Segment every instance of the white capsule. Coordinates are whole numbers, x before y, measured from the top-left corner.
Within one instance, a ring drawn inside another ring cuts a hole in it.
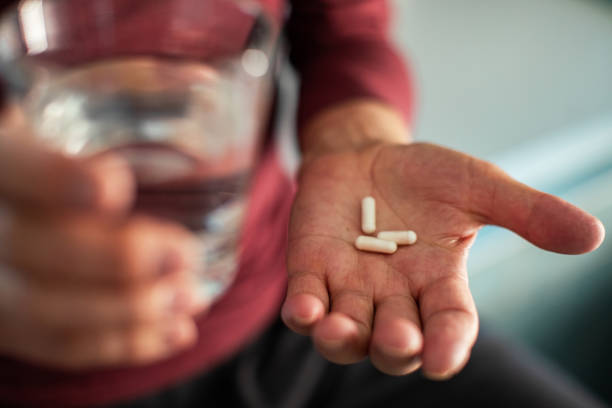
[[[417,239],[417,234],[413,231],[410,230],[406,231],[382,231],[377,234],[377,237],[380,239],[394,242],[399,245],[412,245],[416,243]]]
[[[395,253],[397,249],[397,245],[395,242],[389,241],[384,240],[373,237],[367,236],[360,236],[356,239],[355,244],[356,248],[363,251],[384,253],[389,254]]]
[[[367,234],[371,234],[375,232],[376,228],[376,207],[375,198],[369,196],[362,199],[362,231]]]

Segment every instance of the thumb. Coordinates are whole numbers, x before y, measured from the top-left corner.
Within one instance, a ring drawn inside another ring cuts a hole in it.
[[[511,230],[542,249],[567,254],[578,254],[590,252],[598,248],[604,240],[605,232],[603,224],[595,217],[575,206],[555,196],[534,189],[513,179],[496,166],[483,162],[483,166],[477,166],[474,175],[478,177],[474,184],[479,191],[472,196],[478,197],[478,201],[474,203],[476,212],[483,215],[487,224],[497,225]]]

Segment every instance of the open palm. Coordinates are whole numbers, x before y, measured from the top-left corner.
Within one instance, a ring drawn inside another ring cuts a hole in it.
[[[323,154],[306,160],[300,172],[299,187],[291,219],[288,256],[289,284],[287,299],[283,308],[283,319],[295,331],[312,335],[318,350],[330,360],[339,363],[353,363],[368,355],[378,368],[390,374],[405,374],[422,366],[431,377],[446,378],[459,371],[467,360],[478,331],[478,319],[468,284],[466,265],[468,250],[482,225],[494,224],[509,228],[541,248],[562,253],[583,253],[595,249],[603,239],[603,228],[598,220],[558,198],[537,191],[515,181],[491,164],[451,150],[428,144],[376,145],[360,151]],[[377,200],[377,230],[415,230],[420,238],[415,245],[402,247],[393,255],[360,252],[353,247],[360,230],[360,201],[369,194]]]

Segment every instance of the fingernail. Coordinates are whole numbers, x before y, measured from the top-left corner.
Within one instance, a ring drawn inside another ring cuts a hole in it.
[[[409,364],[412,367],[419,367],[422,365],[422,361],[421,357],[417,355],[413,357]]]
[[[402,320],[396,320],[393,326],[388,327],[384,337],[378,337],[380,346],[383,352],[388,355],[398,358],[404,358],[421,352],[423,345],[422,335],[416,326],[412,323]]]
[[[315,310],[309,309],[304,314],[304,309],[299,312],[295,310],[290,306],[285,306],[281,311],[282,316],[284,320],[295,324],[301,326],[307,326],[312,324],[319,313]]]
[[[397,375],[405,375],[413,373],[419,369],[422,365],[422,361],[420,357],[421,356],[415,356],[411,358],[402,363],[404,368],[397,372]]]
[[[423,360],[421,360],[421,356],[414,356],[411,361],[407,364],[409,368],[410,372],[412,372],[418,370],[423,364]]]
[[[336,339],[332,340],[328,339],[320,339],[320,345],[326,348],[327,349],[337,351],[344,349],[347,345],[345,340],[343,339]]]
[[[422,373],[424,377],[425,377],[430,380],[435,381],[444,381],[448,380],[454,376],[454,372],[436,373],[427,372],[423,371]]]
[[[352,336],[353,337],[357,332],[357,328],[355,323],[350,318],[338,315],[332,316],[333,322],[333,326],[329,327],[330,321],[327,322],[327,326],[323,332],[319,331],[317,336],[320,342],[326,347],[337,349],[344,347]]]
[[[398,358],[405,358],[408,356],[413,355],[420,351],[414,345],[410,343],[410,339],[407,340],[403,339],[394,339],[398,340],[393,343],[388,340],[386,344],[379,346],[382,352],[387,355],[391,357]]]

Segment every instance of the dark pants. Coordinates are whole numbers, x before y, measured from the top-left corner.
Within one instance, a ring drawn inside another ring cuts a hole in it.
[[[234,407],[314,408],[403,407],[534,407],[558,408],[567,407],[603,407],[604,403],[599,402],[578,385],[535,356],[485,333],[481,334],[467,366],[459,375],[447,382],[432,382],[417,373],[401,377],[392,377],[380,373],[367,361],[347,366],[340,366],[327,362],[314,350],[309,339],[291,332],[279,321],[257,341],[233,359],[219,367],[188,382],[136,401],[120,405],[115,408]]]

